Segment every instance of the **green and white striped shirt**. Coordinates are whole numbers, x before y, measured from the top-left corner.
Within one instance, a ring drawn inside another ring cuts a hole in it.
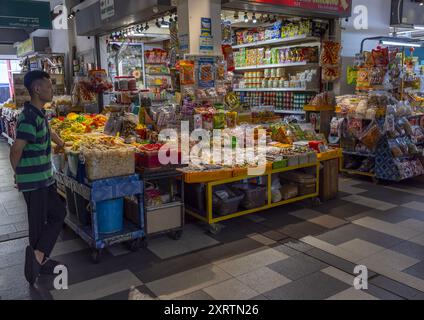
[[[17,124],[17,131],[16,138],[27,141],[20,160],[16,169],[16,180],[19,190],[23,192],[31,191],[50,186],[54,183],[51,161],[51,139],[48,121],[45,115],[45,111],[37,108],[29,103],[26,103],[22,112],[20,113]]]

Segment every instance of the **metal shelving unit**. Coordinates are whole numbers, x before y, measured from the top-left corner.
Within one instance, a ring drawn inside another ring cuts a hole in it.
[[[233,89],[234,92],[316,92],[320,90],[316,89],[298,88],[236,88],[238,89]]]
[[[305,111],[299,110],[275,110],[274,113],[279,114],[295,114],[304,115],[305,113]]]
[[[305,61],[301,62],[297,62],[285,63],[274,64],[258,65],[252,66],[236,67],[234,71],[238,71],[255,70],[273,68],[294,67],[299,67],[303,66],[308,67],[319,67],[319,63],[309,63]]]
[[[286,38],[273,39],[244,44],[236,45],[232,45],[233,49],[250,48],[252,48],[262,46],[277,45],[281,44],[301,42],[310,41],[319,41],[319,38],[315,37],[310,37],[306,35],[300,35],[302,36],[298,36]]]

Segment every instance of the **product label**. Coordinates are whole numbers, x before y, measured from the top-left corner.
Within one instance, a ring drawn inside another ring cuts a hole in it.
[[[199,41],[199,50],[200,54],[212,54],[213,52],[213,38],[210,36],[200,36]]]
[[[210,37],[212,36],[211,27],[211,18],[201,18],[201,36]]]
[[[198,86],[200,88],[209,88],[214,87],[215,83],[214,58],[200,58],[198,64],[199,64],[198,73],[199,71],[198,77],[199,81]]]

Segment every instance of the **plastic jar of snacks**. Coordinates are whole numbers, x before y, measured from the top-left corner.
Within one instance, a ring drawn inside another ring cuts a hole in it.
[[[128,80],[128,90],[133,91],[137,91],[137,83],[135,77],[129,77]]]
[[[128,77],[119,77],[119,89],[123,91],[129,90],[128,89]]]

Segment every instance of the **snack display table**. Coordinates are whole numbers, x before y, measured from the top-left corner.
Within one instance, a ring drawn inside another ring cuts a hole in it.
[[[223,221],[268,209],[308,199],[312,199],[316,203],[321,203],[318,197],[319,193],[319,179],[320,171],[318,162],[314,162],[301,165],[288,167],[272,170],[265,170],[264,175],[252,176],[244,175],[231,178],[212,181],[202,184],[206,202],[205,205],[205,210],[198,210],[186,202],[186,212],[198,219],[205,222],[209,225],[209,231],[215,234],[220,232],[220,225],[216,223]],[[214,188],[229,184],[233,184],[237,182],[241,183],[248,179],[259,178],[263,176],[266,180],[266,198],[265,205],[262,205],[255,208],[234,212],[229,214],[216,214],[213,209],[213,196]],[[315,172],[316,181],[314,191],[309,193],[296,196],[289,199],[272,203],[272,179],[273,175],[288,172],[295,171],[299,169],[307,169],[310,168]],[[191,198],[196,197],[196,200],[201,200],[200,197],[202,197],[201,192],[195,195],[190,192]],[[193,185],[186,182],[186,196],[189,189],[193,189]]]

